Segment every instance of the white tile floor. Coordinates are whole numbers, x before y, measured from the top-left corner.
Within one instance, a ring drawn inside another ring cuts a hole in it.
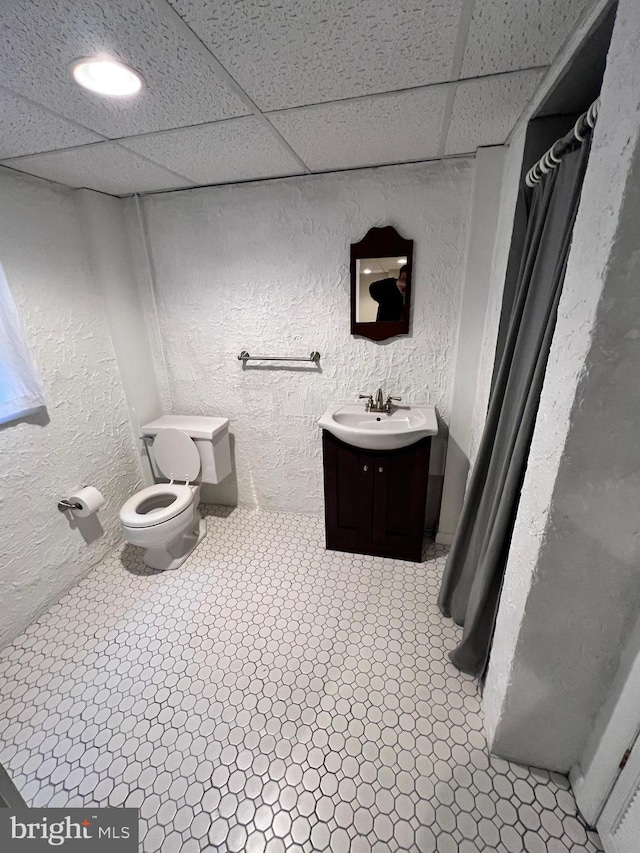
[[[143,853],[195,853],[199,851],[441,851],[520,851],[560,853],[599,850],[597,837],[583,828],[565,778],[487,757],[475,682],[451,667],[446,654],[456,643],[458,629],[440,615],[435,604],[445,551],[429,546],[422,564],[324,551],[322,522],[305,516],[207,506],[209,536],[180,570],[162,574],[143,568],[137,548],[120,548],[0,655],[0,758],[29,804],[38,806],[127,805],[140,808]]]

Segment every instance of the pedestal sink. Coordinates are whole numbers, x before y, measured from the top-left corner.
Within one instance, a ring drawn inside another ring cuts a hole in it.
[[[409,446],[424,438],[438,433],[438,425],[434,406],[426,405],[405,405],[394,406],[391,412],[366,411],[363,404],[352,404],[334,403],[329,406],[317,423],[320,427],[342,441],[357,448],[372,450],[393,450]]]

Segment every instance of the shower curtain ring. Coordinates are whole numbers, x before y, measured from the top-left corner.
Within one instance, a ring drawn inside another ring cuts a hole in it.
[[[584,118],[584,114],[578,118],[574,126],[574,135],[577,140],[581,142],[587,138],[586,135],[581,135],[578,129],[580,125]]]
[[[554,143],[545,156],[548,156],[549,161],[552,165],[553,168],[561,163],[561,159],[555,153],[555,148],[557,143]]]

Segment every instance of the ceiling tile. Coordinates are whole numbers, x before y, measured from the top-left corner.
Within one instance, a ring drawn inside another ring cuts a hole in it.
[[[153,135],[120,140],[121,144],[147,157],[157,163],[185,175],[198,184],[213,184],[294,174],[299,174],[303,171],[299,163],[278,140],[273,132],[256,117],[244,117],[200,126],[181,129]]]
[[[2,118],[2,134],[0,138],[0,159],[19,156],[100,141],[100,136],[65,120],[32,103],[0,89],[0,114]]]
[[[273,110],[425,85],[447,80],[451,69],[462,0],[344,0],[280,0],[276,3],[259,0],[168,0],[262,110]]]
[[[27,2],[2,4],[0,35],[0,84],[105,136],[112,138],[200,123],[247,114],[247,107],[231,90],[209,62],[179,30],[159,14],[153,0],[31,0]],[[129,64],[141,73],[145,82],[143,92],[131,99],[104,98],[81,89],[71,78],[70,67],[76,59],[105,53]]]
[[[482,0],[475,3],[462,66],[461,77],[470,77],[547,65],[553,59],[583,11],[592,4],[594,0]]]
[[[272,113],[268,117],[306,164],[314,171],[349,168],[424,159],[436,156],[446,101],[446,85],[417,90]]]
[[[445,150],[445,154],[472,153],[480,146],[503,144],[529,100],[533,95],[545,71],[531,70],[461,82],[457,86]]]
[[[103,142],[76,148],[6,160],[2,164],[23,172],[73,187],[83,187],[117,195],[168,189],[193,185],[185,178],[181,178],[123,148],[116,143]]]

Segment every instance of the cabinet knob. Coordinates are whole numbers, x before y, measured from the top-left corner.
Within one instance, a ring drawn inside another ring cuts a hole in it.
[[[366,465],[364,465],[363,470],[365,472],[369,471],[368,470],[368,466]]]
[[[382,473],[384,469],[382,468],[384,467],[379,467],[378,470],[381,474]]]

